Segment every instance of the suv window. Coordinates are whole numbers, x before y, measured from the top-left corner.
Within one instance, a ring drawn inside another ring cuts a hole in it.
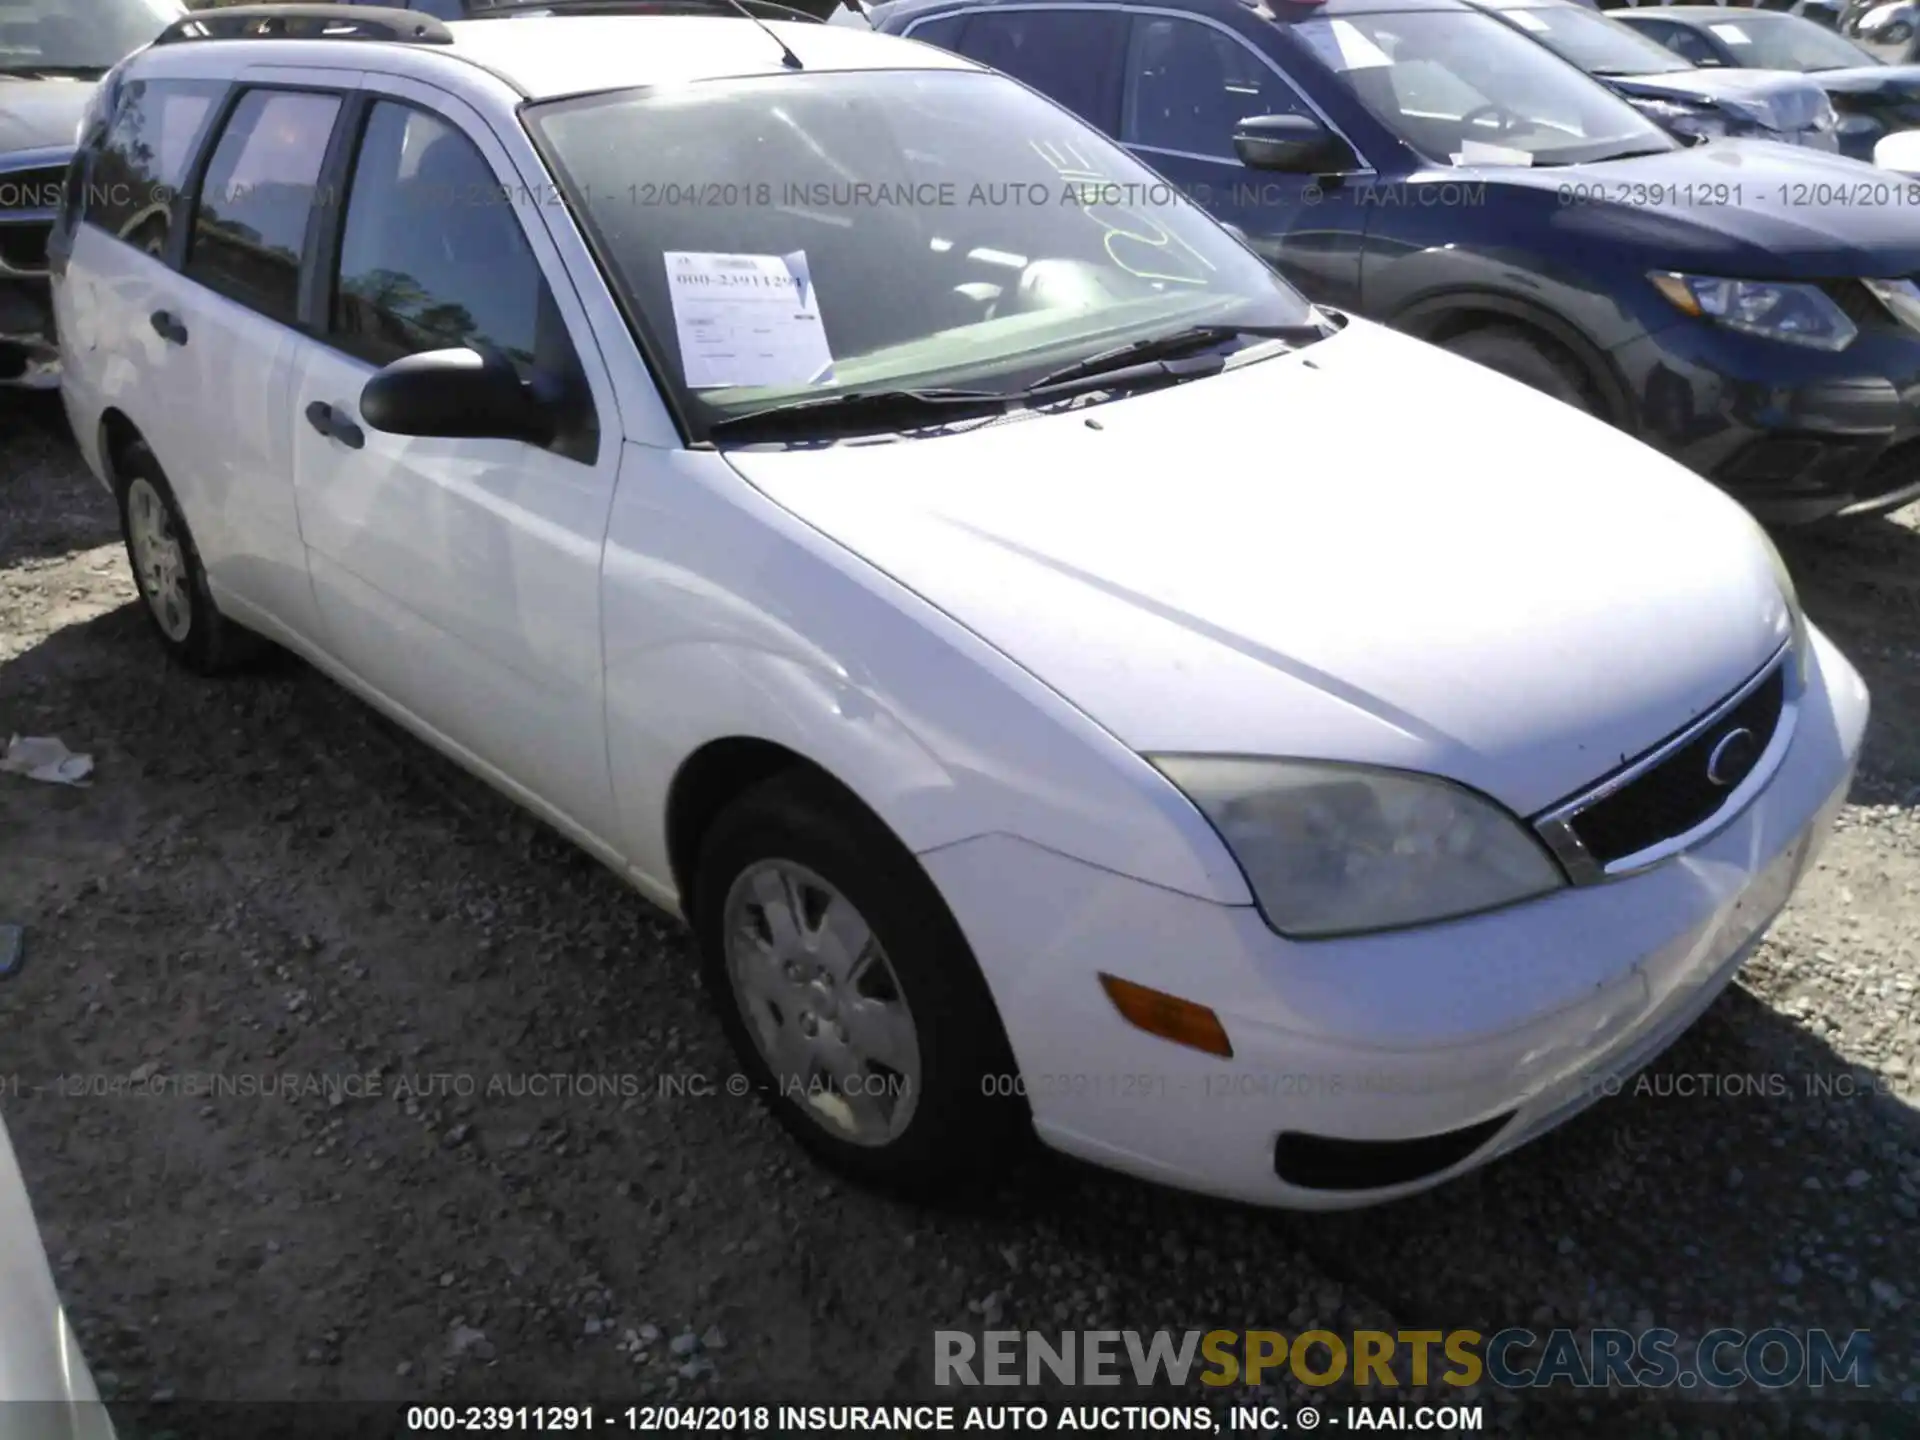
[[[961,37],[969,17],[964,14],[949,14],[914,25],[908,33],[909,38],[950,50],[961,50]]]
[[[494,347],[525,368],[534,365],[546,285],[507,194],[474,144],[449,123],[411,106],[383,100],[373,107],[362,140],[346,211],[332,309],[332,335],[339,347],[379,366],[418,352],[480,343]]]
[[[1116,131],[1118,118],[1117,84],[1126,32],[1126,17],[1117,10],[1036,9],[975,11],[969,18],[961,54],[1026,83],[1110,135]]]
[[[227,88],[221,81],[131,81],[121,90],[113,117],[86,176],[82,202],[86,221],[124,241],[157,256],[165,253],[170,234],[173,196],[186,179],[188,167],[218,101]]]
[[[317,182],[340,103],[338,96],[295,91],[253,90],[241,96],[210,159],[200,189],[185,271],[190,277],[276,320],[291,324],[297,318],[299,269]]]
[[[1231,140],[1238,121],[1263,114],[1310,114],[1295,92],[1240,40],[1197,21],[1171,17],[1136,18],[1126,66],[1121,140],[1144,147],[1221,159],[1238,164]]]

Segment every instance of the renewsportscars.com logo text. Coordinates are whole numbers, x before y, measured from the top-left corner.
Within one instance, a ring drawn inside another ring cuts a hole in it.
[[[1487,1336],[1474,1330],[1330,1331],[1025,1331],[937,1331],[934,1336],[934,1380],[939,1386],[1138,1385],[1257,1385],[1286,1377],[1308,1386],[1476,1385],[1484,1380],[1504,1389],[1575,1388],[1783,1389],[1870,1385],[1871,1332],[1855,1330],[1841,1339],[1822,1329],[1771,1328],[1750,1332],[1722,1327],[1688,1342],[1671,1329],[1502,1330]]]

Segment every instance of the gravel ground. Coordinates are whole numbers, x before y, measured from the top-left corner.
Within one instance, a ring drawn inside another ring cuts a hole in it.
[[[1880,1392],[1920,1414],[1920,1307],[1920,742],[1920,510],[1787,542],[1812,613],[1867,673],[1877,703],[1865,763],[1837,838],[1736,988],[1636,1087],[1488,1171],[1388,1210],[1305,1218],[1215,1205],[1045,1159],[1012,1173],[994,1205],[965,1213],[913,1211],[853,1190],[811,1167],[747,1100],[660,1093],[659,1079],[732,1072],[680,931],[582,856],[305,667],[289,662],[213,684],[168,669],[145,629],[108,506],[56,428],[18,412],[0,418],[0,733],[57,734],[98,764],[86,791],[0,778],[0,918],[29,926],[26,968],[0,987],[0,1073],[20,1076],[4,1106],[68,1305],[102,1385],[125,1397],[588,1400],[597,1395],[880,1401],[924,1390],[934,1328],[1398,1328],[1664,1324],[1684,1335],[1771,1323],[1875,1332]],[[101,1097],[64,1094],[55,1078],[211,1074],[356,1076],[372,1096]],[[1714,1422],[1719,1434],[1774,1433],[1779,1407],[1748,1404]],[[1886,1433],[1886,1413],[1846,1409],[1846,1433]],[[1604,1434],[1656,1433],[1646,1408]],[[597,1076],[599,1093],[528,1076]],[[1573,1433],[1570,1409],[1540,1434]]]

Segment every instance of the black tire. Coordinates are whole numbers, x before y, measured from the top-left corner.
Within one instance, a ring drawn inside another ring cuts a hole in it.
[[[957,923],[916,858],[879,822],[828,779],[803,768],[777,775],[738,798],[716,817],[702,840],[690,911],[701,954],[703,981],[750,1085],[790,1135],[825,1164],[862,1184],[922,1201],[977,1199],[1032,1139],[1030,1113],[1015,1090],[1013,1061],[991,995]],[[730,974],[725,934],[728,899],[739,877],[768,860],[801,866],[839,891],[865,921],[904,997],[918,1045],[920,1083],[903,1130],[883,1143],[861,1144],[829,1130],[790,1085],[782,1088],[752,1032]]]
[[[1492,325],[1470,330],[1440,341],[1441,347],[1518,381],[1591,415],[1600,413],[1591,384],[1578,365],[1553,343],[1514,326]]]
[[[258,658],[268,647],[266,640],[223,616],[213,601],[197,548],[175,495],[147,443],[136,439],[117,452],[112,465],[124,544],[146,614],[162,646],[174,660],[198,674],[211,675],[235,669]],[[179,551],[180,595],[186,606],[185,625],[171,632],[155,599],[155,578],[142,564],[135,540],[131,509],[142,502],[140,486],[150,490],[163,509],[168,533]]]

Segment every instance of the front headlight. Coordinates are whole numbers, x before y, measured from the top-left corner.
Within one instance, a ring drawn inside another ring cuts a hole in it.
[[[1826,351],[1841,351],[1857,336],[1857,327],[1818,285],[1717,278],[1656,271],[1648,277],[1665,298],[1686,314],[1710,319],[1730,329]]]
[[[1753,522],[1756,535],[1769,556],[1776,580],[1789,611],[1792,671],[1797,681],[1804,683],[1810,660],[1810,644],[1807,618],[1788,566],[1771,536],[1757,520]]]
[[[1862,279],[1861,284],[1881,302],[1895,319],[1912,330],[1920,331],[1920,286],[1907,279],[1884,280],[1876,279]]]
[[[1516,818],[1478,794],[1445,780],[1402,771],[1333,763],[1214,756],[1157,756],[1151,760],[1210,820],[1239,864],[1268,924],[1284,936],[1310,938],[1388,930],[1444,920],[1508,905],[1561,888],[1566,879],[1543,845]]]

